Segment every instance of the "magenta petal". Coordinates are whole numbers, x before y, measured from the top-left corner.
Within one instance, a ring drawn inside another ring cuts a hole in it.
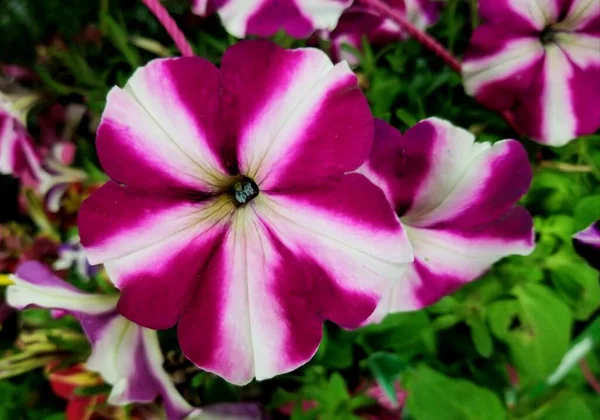
[[[321,339],[323,320],[329,319],[347,328],[356,327],[375,309],[378,299],[398,277],[405,263],[412,258],[399,225],[381,192],[361,176],[355,174],[344,177],[346,183],[328,185],[328,196],[320,191],[301,191],[284,195],[263,194],[256,198],[254,206],[238,209],[231,230],[200,276],[195,294],[183,311],[178,327],[180,344],[186,356],[201,368],[216,373],[236,384],[245,384],[254,377],[260,380],[294,369],[308,361],[315,352]],[[374,243],[381,252],[373,253]]]
[[[351,4],[353,0],[257,0],[253,1],[239,0],[218,0],[214,1],[200,0],[195,0],[194,12],[201,15],[214,8],[218,11],[222,22],[229,33],[240,38],[250,35],[269,37],[281,30],[296,38],[305,38],[312,34],[316,29],[325,29],[332,30],[335,26],[340,15]]]
[[[180,238],[165,241],[159,245],[133,255],[107,264],[107,270],[113,280],[119,282],[122,292],[118,307],[120,313],[140,325],[154,329],[166,329],[175,325],[188,301],[195,302],[192,295],[196,287],[204,267],[221,244],[224,232],[217,227],[214,231],[196,232],[191,236],[182,234]],[[149,312],[148,308],[160,308]]]
[[[573,244],[576,251],[594,267],[600,270],[600,220],[592,224],[588,228],[576,233],[573,237]]]
[[[497,220],[507,213],[528,189],[532,178],[532,171],[526,151],[519,142],[512,140],[507,140],[496,143],[489,151],[483,152],[474,158],[463,177],[452,191],[438,207],[423,217],[415,225],[432,229],[447,229],[476,230],[488,223]]]
[[[492,145],[485,143],[475,143],[471,134],[442,120],[431,118],[414,125],[404,136],[384,122],[376,122],[375,146],[368,162],[359,170],[383,189],[388,199],[397,209],[415,254],[415,261],[393,288],[389,296],[382,300],[369,321],[379,321],[386,313],[419,309],[432,303],[466,283],[475,279],[501,258],[511,254],[527,255],[533,248],[533,232],[531,215],[524,209],[514,205],[528,189],[532,174],[525,149],[515,140],[504,140]]]
[[[32,139],[23,124],[10,114],[0,108],[0,174],[8,174],[17,177],[29,177],[29,179],[36,180],[41,163],[41,159],[39,153],[35,148]]]
[[[332,53],[335,61],[345,60],[352,65],[357,64],[357,59],[355,55],[342,49],[342,44],[347,44],[362,52],[362,40],[365,36],[371,45],[381,46],[404,39],[408,36],[398,24],[391,19],[384,17],[367,5],[356,1],[341,17],[336,28],[329,36],[331,41]],[[402,14],[417,28],[422,30],[435,23],[438,19],[441,2],[429,0],[383,0],[398,12]]]
[[[103,167],[113,180],[135,187],[162,190],[173,190],[212,191],[220,184],[224,171],[221,161],[221,139],[219,113],[219,71],[214,65],[199,57],[155,60],[136,71],[124,89],[113,88],[107,97],[107,103],[98,132],[97,144],[98,154]]]
[[[208,202],[194,201],[191,197],[153,194],[119,185],[114,182],[109,181],[83,202],[78,218],[81,242],[88,254],[91,264],[107,262],[145,248],[171,236],[175,233],[193,225],[202,209],[208,206]]]
[[[372,118],[366,99],[358,87],[356,79],[345,63],[334,66],[324,52],[314,49],[285,50],[272,43],[264,41],[246,41],[233,46],[224,55],[221,67],[223,89],[222,106],[230,138],[238,138],[237,155],[240,172],[251,176],[263,190],[288,188],[318,182],[328,176],[338,176],[359,166],[367,156],[372,143]]]

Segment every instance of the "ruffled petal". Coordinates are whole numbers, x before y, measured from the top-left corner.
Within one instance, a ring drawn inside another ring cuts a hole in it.
[[[92,264],[104,263],[111,280],[122,292],[118,310],[126,317],[145,327],[157,329],[169,328],[175,324],[188,294],[193,288],[198,272],[219,242],[220,233],[234,208],[229,198],[225,196],[203,201],[183,200],[167,196],[152,195],[109,182],[84,202],[79,217],[81,242],[87,251]],[[160,307],[161,311],[147,311],[151,307]]]
[[[451,190],[461,177],[472,160],[479,152],[490,146],[486,144],[474,143],[474,137],[471,133],[448,122],[437,118],[429,118],[420,122],[411,128],[403,135],[398,130],[381,120],[376,120],[375,141],[369,158],[359,170],[373,182],[382,189],[399,216],[413,219],[432,210]]]
[[[408,213],[401,219],[413,227],[424,227],[432,229],[462,229],[467,230],[476,229],[505,215],[528,189],[532,178],[532,172],[525,149],[520,143],[514,140],[503,140],[482,151],[473,158],[447,195],[441,199],[435,207],[426,213],[417,215]]]
[[[468,50],[465,55],[463,63],[463,74],[465,90],[470,95],[476,97],[478,101],[493,109],[502,111],[513,108],[519,104],[528,93],[542,71],[545,52],[537,34],[530,36],[518,36],[501,25],[482,25],[475,30]]]
[[[219,70],[213,65],[199,56],[169,59],[158,59],[137,70],[123,89],[115,87],[109,93],[106,106],[98,132],[96,146],[102,166],[113,180],[133,187],[166,191],[185,190],[212,192],[222,186],[225,172],[221,157],[221,140],[219,114]]]
[[[30,307],[36,307],[60,309],[83,314],[98,315],[115,312],[118,297],[106,295],[91,295],[80,291],[53,274],[49,268],[36,261],[29,261],[20,265],[15,274],[10,277],[15,284],[7,288],[6,295],[7,303],[19,309]]]
[[[12,175],[16,177],[28,176],[31,180],[36,180],[41,163],[41,157],[34,147],[33,142],[22,123],[13,116],[0,108],[0,174]]]
[[[573,0],[482,0],[478,2],[480,15],[484,21],[489,21],[506,24],[510,24],[510,30],[523,32],[530,31],[541,31],[547,25],[553,23],[566,14]]]
[[[389,43],[405,39],[407,36],[400,26],[392,20],[384,18],[374,10],[364,5],[356,3],[343,13],[335,29],[330,35],[332,55],[335,61],[345,60],[353,66],[358,64],[358,59],[354,54],[343,49],[342,45],[347,44],[362,52],[362,40],[365,35],[371,45],[385,45]],[[399,12],[405,15],[412,24],[419,29],[424,29],[438,21],[440,4],[441,3],[429,0],[404,0],[399,2],[388,2]]]
[[[594,267],[600,270],[600,220],[594,223],[587,228],[577,233],[573,236],[573,244],[576,251]]]
[[[80,322],[92,345],[92,353],[86,363],[87,368],[100,374],[105,381],[113,386],[108,401],[114,405],[125,405],[135,402],[150,402],[161,396],[169,419],[182,419],[194,410],[176,390],[168,375],[162,368],[163,358],[155,331],[143,328],[129,321],[116,311],[118,296],[90,294],[81,291],[54,275],[50,269],[38,262],[23,263],[11,278],[15,283],[7,288],[7,302],[18,309],[32,306],[65,311],[74,315]]]
[[[161,396],[168,419],[183,419],[195,409],[177,392],[171,379],[162,367],[164,360],[155,331],[140,327],[121,316],[118,315],[104,323],[102,330],[97,331],[97,340],[94,344],[94,350],[86,364],[89,369],[99,372],[106,381],[114,385],[109,396],[108,402],[113,405],[126,405],[132,402],[150,402],[155,400],[157,396]]]
[[[236,220],[222,247],[213,256],[191,303],[186,307],[178,328],[180,343],[186,356],[201,368],[214,372],[237,384],[248,383],[253,377],[264,379],[292,370],[305,363],[314,355],[321,339],[323,320],[330,320],[346,328],[355,328],[363,322],[375,308],[379,299],[400,276],[406,263],[412,259],[412,253],[399,224],[381,192],[360,175],[351,174],[324,190],[299,190],[278,195],[264,194],[257,196],[251,205],[236,212]]]
[[[230,0],[222,1],[217,4],[204,0],[196,0],[193,10],[196,14],[204,15],[216,6],[223,24],[229,33],[240,38],[250,35],[269,37],[282,30],[294,38],[305,38],[312,34],[316,29],[326,29],[331,30],[335,27],[340,16],[345,9],[350,6],[353,0],[258,0],[254,1],[238,0]]]
[[[230,132],[229,138],[238,138],[237,157],[240,172],[254,179],[262,190],[278,189],[317,184],[324,178],[331,176],[339,176],[358,167],[367,156],[372,144],[373,127],[371,114],[366,99],[357,84],[356,78],[344,62],[334,66],[324,52],[314,49],[285,50],[268,41],[247,41],[233,46],[224,55],[221,66],[223,90],[223,107]]]
[[[526,152],[520,144],[513,140],[505,140],[491,146],[485,143],[474,143],[474,137],[466,131],[439,119],[428,119],[412,127],[404,136],[385,123],[378,121],[374,147],[369,162],[359,170],[382,188],[389,200],[397,209],[407,232],[409,240],[414,249],[415,261],[400,281],[396,283],[389,297],[381,302],[369,321],[377,321],[389,312],[419,309],[436,301],[465,283],[475,279],[502,257],[512,254],[527,255],[533,248],[533,231],[531,217],[525,209],[515,206],[516,201],[527,191],[532,175]]]
[[[600,88],[600,37],[564,33],[557,35],[557,44],[547,46],[545,60],[539,76],[514,112],[514,120],[526,133],[539,142],[556,146],[561,146],[578,136],[592,133],[600,127],[600,109],[597,105]]]
[[[569,31],[578,31],[576,32],[600,35],[600,2],[593,0],[570,0],[571,5],[564,19],[556,25],[552,25],[557,29],[563,29]]]

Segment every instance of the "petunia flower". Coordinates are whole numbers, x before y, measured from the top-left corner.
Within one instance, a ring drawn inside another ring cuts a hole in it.
[[[52,149],[53,154],[49,155],[36,171],[36,178],[40,181],[36,189],[44,198],[44,202],[48,211],[55,213],[60,210],[62,198],[70,185],[83,182],[87,180],[88,176],[86,172],[82,170],[62,164],[59,159],[61,158],[60,153],[64,153],[64,145],[60,144],[56,144]]]
[[[368,104],[346,62],[334,66],[324,52],[314,49],[285,50],[267,41],[243,41],[225,51],[220,70],[200,57],[155,60],[136,72],[123,89],[111,89],[95,141],[102,166],[112,179],[83,202],[79,216],[80,238],[92,264],[104,263],[111,280],[122,292],[118,308],[124,316],[147,328],[166,329],[178,323],[178,338],[184,354],[199,367],[218,374],[235,384],[245,384],[253,378],[264,379],[292,370],[308,361],[315,353],[322,337],[322,322],[328,319],[346,328],[358,327],[373,311],[380,299],[413,256],[400,224],[380,189],[353,171],[363,163],[372,147],[373,121]]]
[[[6,299],[11,306],[21,309],[32,306],[64,311],[72,314],[79,320],[92,345],[92,353],[86,363],[88,369],[99,373],[106,382],[114,385],[107,401],[113,405],[124,405],[134,402],[151,402],[161,395],[168,419],[182,419],[195,410],[181,396],[162,367],[163,359],[156,332],[139,326],[121,316],[116,309],[118,296],[89,294],[80,291],[56,276],[43,264],[36,262],[26,262],[21,265],[15,274],[10,277],[14,284],[7,288]]]
[[[587,260],[590,265],[600,270],[600,219],[590,225],[588,228],[576,233],[573,237],[573,244],[575,249],[581,256]]]
[[[346,44],[362,52],[362,41],[365,36],[371,45],[380,46],[406,39],[407,35],[393,20],[383,17],[366,3],[364,4],[360,1],[356,1],[353,6],[343,13],[336,28],[328,37],[331,42],[331,52],[335,61],[345,60],[352,65],[358,65],[357,56],[341,47]],[[402,13],[419,29],[424,29],[432,25],[438,20],[441,2],[432,0],[386,0],[384,1]]]
[[[372,316],[370,321],[377,321],[387,313],[421,309],[478,277],[500,258],[512,254],[525,255],[531,252],[534,244],[531,215],[523,208],[514,204],[527,190],[531,181],[532,173],[526,152],[520,143],[514,140],[504,140],[494,144],[474,142],[474,136],[467,131],[437,118],[429,118],[410,128],[404,135],[383,121],[376,121],[374,146],[369,159],[359,171],[381,187],[401,220],[415,254],[415,259]]]
[[[296,38],[305,38],[311,35],[315,30],[322,29],[333,30],[342,12],[351,5],[352,0],[256,0],[252,1],[244,0],[194,0],[192,11],[202,17],[217,11],[226,30],[235,37],[242,38],[249,35],[268,37],[283,29],[289,35]]]
[[[600,3],[596,0],[480,0],[479,5],[480,16],[484,22],[473,34],[470,46],[465,55],[463,70],[465,90],[491,109],[510,112],[517,126],[533,139],[541,143],[557,146],[564,145],[577,136],[593,133],[600,127]]]
[[[24,124],[23,116],[16,112],[8,101],[4,100],[0,97],[0,174],[11,175],[15,177],[22,178],[29,184],[35,184],[36,180],[36,172],[41,164],[41,156],[34,146],[33,142]]]
[[[60,257],[53,263],[53,270],[65,270],[74,269],[80,278],[87,281],[97,273],[99,267],[90,265],[88,258],[81,244],[78,236],[75,236],[64,243],[60,245],[58,252]]]

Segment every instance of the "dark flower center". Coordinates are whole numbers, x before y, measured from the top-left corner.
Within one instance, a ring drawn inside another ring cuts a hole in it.
[[[542,43],[544,45],[555,42],[555,39],[557,31],[555,31],[550,25],[545,27],[542,31],[540,35],[540,39]]]
[[[234,204],[238,207],[246,204],[256,197],[259,193],[259,189],[256,183],[251,179],[245,176],[240,176],[231,186],[228,191],[228,194],[232,197]]]

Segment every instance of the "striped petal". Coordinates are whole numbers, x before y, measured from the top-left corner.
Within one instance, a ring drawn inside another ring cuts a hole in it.
[[[328,36],[331,41],[331,51],[335,61],[345,60],[353,66],[358,64],[358,59],[353,53],[345,51],[342,47],[345,43],[362,52],[362,40],[365,36],[371,45],[381,46],[407,38],[407,36],[400,26],[392,20],[383,17],[370,7],[356,3],[342,14],[336,29]],[[406,0],[394,1],[386,0],[387,3],[399,12],[405,15],[414,26],[422,30],[434,24],[439,18],[440,3],[429,0]]]
[[[331,176],[337,176],[357,168],[366,158],[372,144],[372,118],[367,101],[357,84],[356,78],[344,62],[334,66],[324,53],[316,49],[285,50],[272,43],[264,41],[246,41],[230,48],[224,55],[221,66],[223,89],[222,106],[227,117],[229,133],[228,138],[237,138],[237,159],[240,172],[254,179],[262,190],[279,189],[309,185]]]
[[[476,29],[471,39],[471,43],[464,59],[463,66],[464,83],[466,92],[490,108],[500,111],[513,108],[521,103],[541,73],[544,62],[545,51],[537,36],[518,37],[501,26],[484,25]]]
[[[178,393],[168,375],[162,368],[163,360],[156,332],[141,327],[127,320],[116,312],[118,296],[90,294],[80,291],[56,276],[45,266],[37,262],[28,262],[21,265],[12,279],[15,284],[7,288],[7,300],[9,304],[21,309],[32,306],[65,311],[74,315],[80,322],[92,345],[92,353],[86,364],[88,369],[98,372],[106,382],[113,386],[108,402],[114,405],[125,405],[135,402],[150,402],[161,396],[169,419],[182,419],[194,410]]]
[[[345,9],[350,6],[353,0],[258,0],[254,1],[236,0],[213,1],[209,0],[195,0],[192,11],[203,16],[216,8],[223,24],[229,33],[239,38],[251,35],[266,37],[271,36],[281,30],[293,37],[300,38],[306,38],[318,29],[327,29],[331,30],[335,27],[340,16]]]
[[[90,295],[82,292],[54,275],[50,269],[38,262],[31,261],[21,264],[15,274],[10,277],[15,284],[7,288],[6,295],[7,303],[16,308],[21,309],[32,307],[59,309],[80,314],[99,316],[115,311],[118,298],[114,296],[102,295]]]
[[[594,223],[587,228],[577,233],[573,236],[573,244],[577,252],[591,264],[591,265],[600,270],[600,220]]]
[[[541,31],[547,25],[556,22],[559,18],[567,13],[573,0],[482,0],[478,2],[480,15],[484,21],[504,22],[511,25],[509,31],[518,31],[522,32],[529,31]]]
[[[184,354],[201,368],[214,372],[237,384],[247,383],[254,377],[260,380],[292,370],[308,361],[316,351],[322,337],[322,321],[330,320],[346,328],[356,328],[371,314],[383,294],[400,275],[404,267],[412,258],[412,253],[397,221],[391,212],[383,194],[360,175],[354,173],[327,187],[326,194],[319,190],[298,190],[293,193],[259,195],[252,206],[236,211],[236,219],[221,248],[215,253],[190,305],[186,308],[179,324],[179,338]]]
[[[221,163],[221,143],[219,111],[219,72],[215,66],[198,56],[169,59],[158,59],[137,70],[123,89],[115,87],[109,93],[105,110],[98,130],[96,146],[101,163],[104,169],[113,180],[133,187],[171,192],[175,190],[212,192],[222,186],[225,171]]]
[[[22,123],[9,113],[0,108],[0,174],[12,175],[16,177],[20,177],[27,176],[33,180],[37,179],[36,175],[41,164],[41,158],[35,148],[32,140]]]
[[[470,46],[465,55],[463,70],[465,90],[491,109],[509,112],[518,128],[537,142],[556,146],[562,146],[578,136],[590,134],[600,128],[600,107],[596,106],[600,95],[600,5],[590,0],[493,0],[480,2],[481,12],[486,22],[473,33]]]
[[[390,297],[383,300],[370,321],[378,320],[388,312],[417,309],[433,303],[445,295],[452,292],[465,283],[475,279],[502,257],[512,254],[527,255],[533,248],[532,220],[527,211],[514,204],[527,191],[532,176],[526,152],[520,144],[513,140],[500,141],[494,145],[475,143],[471,134],[444,121],[432,118],[416,124],[403,136],[385,123],[378,121],[374,146],[371,157],[360,171],[381,187],[400,216],[415,254],[415,261],[400,281],[395,284]]]
[[[538,76],[531,85],[528,94],[524,96],[517,108],[513,111],[515,122],[537,141],[554,146],[561,146],[578,136],[593,133],[600,127],[600,107],[596,106],[600,100],[600,34],[596,36],[566,33],[557,35],[557,44],[546,47],[545,59]]]
[[[139,324],[149,328],[160,329],[172,327],[177,321],[184,301],[194,286],[198,272],[210,256],[213,250],[219,243],[220,233],[233,207],[228,197],[199,201],[156,195],[130,189],[108,182],[83,203],[79,216],[81,242],[87,251],[92,264],[103,262],[112,281],[122,292],[119,309],[122,314]],[[161,311],[148,311],[147,307],[160,306]]]

